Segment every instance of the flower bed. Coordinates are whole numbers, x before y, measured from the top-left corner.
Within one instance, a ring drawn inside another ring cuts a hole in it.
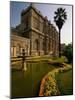
[[[57,74],[67,71],[73,68],[71,67],[67,64],[63,63],[64,66],[61,68],[55,69],[48,73],[42,80],[40,88],[39,96],[53,96],[57,95],[55,96],[60,95],[60,91],[59,91],[57,83],[55,78]]]
[[[58,87],[56,83],[56,81],[54,77],[55,77],[55,74],[51,74],[54,72],[52,70],[52,73],[48,73],[43,79],[41,83],[40,89],[39,96],[47,96],[60,95],[60,93],[58,89]]]

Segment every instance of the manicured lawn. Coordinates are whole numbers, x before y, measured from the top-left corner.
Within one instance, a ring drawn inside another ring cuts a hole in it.
[[[73,78],[72,80],[73,77],[72,70],[69,70],[69,71],[61,73],[58,74],[56,78],[57,80],[58,86],[61,93],[61,95],[72,95],[73,93]],[[59,74],[60,74],[60,75],[59,76]]]
[[[40,87],[40,83],[42,79],[47,73],[55,68],[54,66],[50,65],[46,62],[43,61],[42,63],[41,61],[36,63],[31,63],[27,62],[27,70],[23,72],[24,71],[18,70],[20,71],[14,70],[12,70],[11,75],[11,94],[12,98],[23,97],[29,97],[38,96]]]
[[[51,61],[54,62],[64,62],[64,58],[59,59],[59,58],[52,59],[49,57],[33,57],[31,58],[26,60],[26,64],[27,70],[25,71],[14,69],[11,70],[11,98],[27,97],[38,97],[39,93],[40,85],[42,78],[49,72],[56,68],[60,67],[60,65],[58,66],[49,64],[47,63]],[[61,74],[56,77],[60,91],[61,91],[61,95],[68,94],[72,94],[72,71],[67,71],[69,72],[59,73]],[[16,65],[18,69],[18,66],[21,66],[21,64],[18,64]],[[14,67],[14,63],[12,63],[13,65]]]

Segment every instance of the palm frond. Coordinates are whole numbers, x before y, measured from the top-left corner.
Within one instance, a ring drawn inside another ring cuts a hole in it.
[[[60,7],[61,8],[56,9],[58,10],[53,13],[55,13],[54,20],[54,21],[58,27],[59,28],[61,29],[63,25],[64,24],[66,19],[67,19],[67,15],[65,11],[65,9],[64,9]]]

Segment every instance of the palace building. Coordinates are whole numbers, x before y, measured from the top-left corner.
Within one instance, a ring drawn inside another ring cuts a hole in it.
[[[30,6],[21,12],[21,21],[19,25],[14,28],[11,28],[11,57],[18,57],[16,56],[21,55],[22,51],[22,49],[26,49],[25,50],[26,55],[30,55],[34,56],[37,55],[35,56],[39,55],[37,56],[47,55],[58,56],[59,54],[59,35],[56,29],[47,18],[47,15],[45,18],[41,13],[41,12],[36,9],[32,3]]]

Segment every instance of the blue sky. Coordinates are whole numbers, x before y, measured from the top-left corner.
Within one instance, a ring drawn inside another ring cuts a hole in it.
[[[72,6],[70,5],[59,5],[47,4],[43,4],[35,3],[34,5],[40,12],[41,10],[41,12],[43,16],[47,16],[48,17],[48,21],[49,19],[53,25],[54,23],[54,25],[57,29],[58,31],[58,29],[54,22],[54,13],[57,9],[57,8],[61,7],[66,9],[67,15],[67,19],[65,23],[62,28],[61,33],[61,43],[66,43],[67,44],[71,42],[72,42]],[[16,25],[20,24],[21,16],[20,18],[21,14],[20,16],[22,10],[27,8],[30,4],[31,3],[19,2],[11,2],[10,5],[10,23],[11,27],[15,27]]]

